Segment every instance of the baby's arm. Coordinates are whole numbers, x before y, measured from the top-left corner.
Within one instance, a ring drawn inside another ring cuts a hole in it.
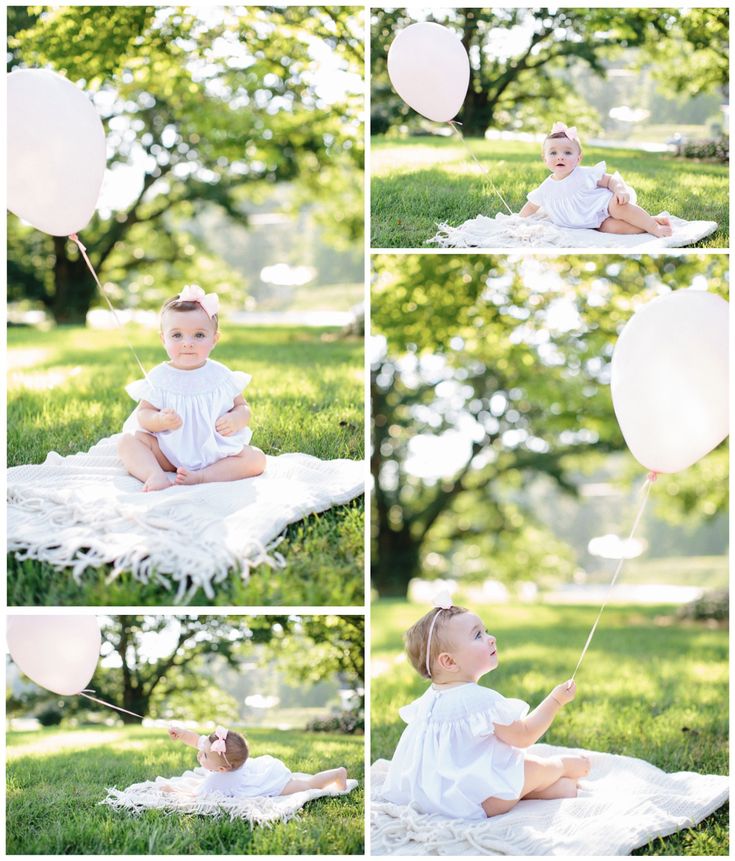
[[[138,422],[142,428],[153,433],[171,429],[176,429],[182,425],[182,420],[174,410],[169,408],[160,410],[145,400],[141,400],[137,410],[137,416]]]
[[[229,436],[247,427],[251,418],[251,414],[250,407],[241,395],[237,395],[234,400],[234,405],[228,412],[218,418],[215,424],[216,431],[223,436]]]
[[[528,716],[509,725],[495,724],[495,734],[502,741],[514,747],[527,747],[536,742],[549,729],[560,707],[573,700],[576,694],[576,684],[570,680],[555,687],[549,695]]]
[[[597,185],[598,187],[607,188],[613,193],[616,202],[621,205],[626,204],[630,202],[630,194],[627,187],[623,181],[608,174],[603,174]]]
[[[520,217],[527,217],[532,215],[541,208],[528,200],[519,213]]]
[[[177,726],[169,726],[168,731],[169,737],[173,740],[178,740],[191,747],[198,748],[199,736],[197,733]]]

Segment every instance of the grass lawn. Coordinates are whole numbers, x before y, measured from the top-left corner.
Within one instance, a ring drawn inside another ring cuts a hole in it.
[[[254,377],[245,394],[253,409],[253,443],[272,456],[297,450],[325,459],[364,457],[363,340],[336,338],[334,331],[287,327],[226,327],[213,357],[232,368],[245,370]],[[50,449],[65,455],[88,449],[95,441],[118,431],[135,404],[124,391],[124,385],[141,375],[119,332],[66,327],[45,332],[11,328],[8,332],[8,466],[42,462]],[[214,603],[200,593],[192,604],[251,605],[356,605],[363,604],[364,508],[362,498],[291,525],[278,549],[287,559],[287,568],[274,572],[265,565],[253,570],[246,583],[234,572],[230,580],[218,586]],[[12,605],[132,605],[171,604],[175,595],[161,586],[141,583],[124,574],[109,586],[104,583],[106,571],[87,572],[81,586],[76,585],[69,572],[60,572],[34,560],[22,562],[8,558],[8,602]],[[125,330],[147,369],[166,358],[154,332],[130,327]]]
[[[425,243],[435,235],[437,222],[446,222],[455,227],[480,214],[492,217],[505,208],[458,139],[437,137],[414,139],[373,137],[371,153],[371,247],[376,248],[433,248]],[[688,220],[713,220],[719,223],[718,231],[698,243],[696,247],[728,248],[729,242],[729,173],[726,165],[680,159],[668,155],[654,154],[621,148],[585,148],[583,164],[592,165],[601,160],[607,161],[608,172],[619,171],[625,180],[636,189],[640,206],[654,214],[664,210]],[[544,180],[548,173],[540,158],[540,147],[535,144],[513,141],[490,141],[469,139],[469,147],[484,167],[513,212],[518,212],[526,201],[526,194]]]
[[[174,776],[196,766],[195,750],[170,742],[162,729],[123,727],[73,730],[55,729],[7,734],[7,854],[145,854],[217,855],[226,854],[360,854],[364,847],[363,737],[270,730],[251,730],[247,736],[255,756],[267,753],[282,759],[291,770],[311,773],[344,763],[350,776],[361,781],[357,789],[345,797],[317,799],[308,803],[293,820],[268,827],[251,826],[245,821],[151,810],[137,816],[98,804],[105,798],[107,787],[123,788],[133,783],[161,776]]]
[[[542,741],[642,758],[667,771],[692,771],[717,774],[728,774],[728,630],[711,628],[703,623],[676,623],[673,618],[675,607],[607,607],[577,676],[578,697],[562,711]],[[521,698],[534,707],[555,685],[571,675],[599,607],[504,605],[500,607],[473,607],[497,637],[500,666],[482,681],[507,696]],[[423,612],[422,608],[399,601],[381,600],[372,605],[372,632],[371,759],[391,758],[403,727],[397,709],[421,695],[427,687],[403,656],[402,634]],[[728,810],[726,805],[695,827],[659,840],[635,851],[635,855],[728,855]]]

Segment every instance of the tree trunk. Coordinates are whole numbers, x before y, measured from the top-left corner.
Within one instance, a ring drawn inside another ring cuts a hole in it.
[[[381,597],[406,597],[409,580],[421,573],[419,568],[421,543],[412,536],[409,528],[405,527],[401,530],[381,529],[377,537],[375,557],[372,568],[372,584],[377,590]]]
[[[68,241],[67,237],[54,237],[55,260],[54,265],[54,295],[49,307],[56,323],[60,325],[86,325],[86,316],[96,291],[96,284],[82,257],[72,261],[67,255]]]

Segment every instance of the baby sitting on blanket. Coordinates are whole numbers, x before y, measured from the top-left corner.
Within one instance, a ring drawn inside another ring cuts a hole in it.
[[[558,685],[529,715],[526,702],[508,698],[476,682],[498,666],[497,643],[476,614],[451,604],[448,594],[437,599],[436,608],[417,621],[405,635],[408,657],[419,674],[433,683],[419,699],[400,709],[400,715],[407,725],[397,745],[382,792],[383,799],[401,805],[411,804],[421,812],[471,820],[507,813],[522,799],[558,799],[577,796],[577,780],[589,774],[589,758],[582,755],[543,757],[529,754],[523,749],[535,743],[548,730],[560,708],[574,699],[577,689],[571,680]]]
[[[248,375],[208,358],[219,339],[217,294],[205,294],[201,287],[188,284],[181,293],[164,304],[160,317],[160,338],[170,360],[154,367],[146,378],[130,384],[126,390],[139,404],[123,425],[118,454],[129,473],[143,482],[143,491],[165,490],[174,484],[233,481],[261,474],[265,467],[265,456],[261,450],[248,444],[252,436],[249,426],[251,412],[241,393],[250,380]]]
[[[282,796],[312,789],[323,789],[332,786],[342,792],[347,788],[347,771],[343,766],[311,775],[300,775],[296,778],[282,761],[269,755],[250,758],[248,743],[241,734],[219,727],[210,735],[203,735],[172,725],[168,730],[170,738],[196,748],[198,763],[209,773],[197,791],[198,796],[214,793],[235,797]],[[181,792],[170,784],[161,786],[164,792]]]
[[[528,201],[519,213],[521,217],[527,217],[542,209],[557,226],[567,228],[590,228],[613,234],[637,234],[648,233],[658,237],[672,236],[670,218],[664,215],[651,216],[631,200],[630,190],[620,178],[607,174],[605,161],[590,167],[581,167],[582,151],[576,128],[557,121],[544,141],[542,157],[551,174],[539,187],[528,193]]]

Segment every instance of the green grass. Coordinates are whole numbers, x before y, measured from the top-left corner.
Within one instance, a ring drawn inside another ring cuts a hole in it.
[[[283,327],[225,327],[213,358],[253,374],[246,396],[253,409],[253,443],[271,455],[298,450],[324,459],[364,457],[363,339],[339,339],[332,331]],[[117,432],[135,404],[124,391],[124,385],[140,375],[120,333],[69,327],[43,332],[31,329],[8,330],[8,465],[43,462],[50,449],[65,455],[85,450],[101,438]],[[291,525],[278,549],[287,559],[286,569],[275,572],[260,565],[244,583],[236,572],[218,588],[213,602],[200,593],[190,603],[231,605],[358,605],[363,603],[364,507],[362,498]],[[34,560],[21,561],[8,557],[8,600],[10,605],[141,605],[173,603],[173,594],[160,585],[141,584],[125,573],[110,585],[105,584],[106,571],[87,572],[78,587],[68,571],[61,572]],[[126,332],[147,369],[165,359],[154,332],[129,327]]]
[[[505,209],[459,139],[441,138],[402,139],[374,137],[371,151],[371,247],[376,248],[432,248],[425,243],[435,235],[437,222],[445,222],[455,226],[480,214],[492,217]],[[688,220],[713,220],[719,223],[718,231],[698,243],[696,247],[728,248],[729,242],[728,166],[677,159],[672,156],[634,151],[621,148],[585,148],[583,164],[591,165],[604,159],[610,172],[618,171],[637,192],[640,205],[652,214],[664,210]],[[526,201],[526,194],[549,175],[540,158],[538,145],[513,141],[490,141],[470,139],[468,145],[490,176],[513,212],[518,212]]]
[[[47,729],[30,733],[7,733],[7,854],[172,854],[193,855],[246,854],[361,854],[364,846],[363,737],[252,729],[247,735],[254,756],[268,753],[281,759],[294,771],[314,772],[343,763],[361,785],[348,796],[318,799],[308,803],[294,820],[269,827],[251,826],[244,821],[151,810],[136,816],[98,804],[106,797],[106,787],[123,788],[135,782],[176,775],[196,766],[193,749],[169,741],[163,730],[134,727],[81,730]]]
[[[714,630],[704,625],[674,623],[672,607],[607,607],[577,676],[578,698],[561,712],[542,742],[583,748],[642,758],[667,771],[692,771],[717,774],[728,774],[728,634],[725,628]],[[520,698],[535,707],[554,685],[570,677],[599,608],[595,607],[504,605],[500,607],[473,607],[497,637],[500,666],[482,681],[507,696]],[[422,694],[427,686],[403,657],[402,634],[424,611],[404,602],[384,600],[373,603],[372,613],[371,759],[391,758],[403,727],[397,709]],[[633,853],[647,855],[728,855],[728,806],[724,806],[697,826],[651,843]]]

